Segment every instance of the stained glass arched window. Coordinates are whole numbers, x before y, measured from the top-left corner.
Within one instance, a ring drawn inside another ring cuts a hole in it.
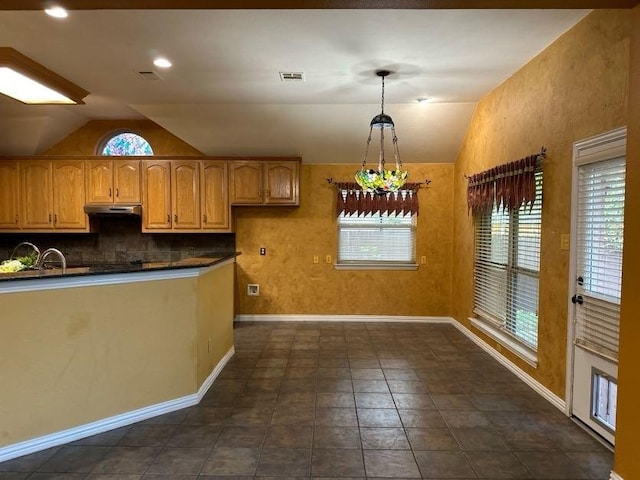
[[[101,153],[103,155],[120,156],[124,155],[143,156],[153,155],[153,151],[149,142],[140,135],[130,132],[123,132],[110,137],[105,143]]]

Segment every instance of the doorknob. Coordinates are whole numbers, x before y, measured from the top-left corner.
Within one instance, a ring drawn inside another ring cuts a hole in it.
[[[583,297],[580,295],[574,295],[571,299],[572,303],[575,304],[582,305],[584,301]]]

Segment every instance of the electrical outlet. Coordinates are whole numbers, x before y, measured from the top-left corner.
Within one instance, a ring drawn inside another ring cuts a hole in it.
[[[260,295],[259,290],[259,284],[248,284],[247,287],[247,295],[250,296],[258,296]]]
[[[568,234],[561,234],[560,239],[561,240],[560,245],[561,250],[569,250],[570,248],[570,235]]]
[[[262,256],[266,255],[266,248],[262,247],[261,247],[259,251],[260,255]]]
[[[332,256],[329,254],[327,254],[325,258],[325,262],[328,264],[331,264],[332,262]]]
[[[314,255],[313,258],[313,262],[314,264],[318,264],[319,262],[319,257],[318,255]]]
[[[423,265],[427,264],[426,263],[426,255],[425,257],[424,255],[420,257],[420,263]]]

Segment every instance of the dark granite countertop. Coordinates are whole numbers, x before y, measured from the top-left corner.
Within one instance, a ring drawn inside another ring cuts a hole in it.
[[[8,281],[74,277],[93,275],[101,275],[131,273],[152,271],[209,267],[240,255],[239,251],[228,253],[216,253],[172,261],[140,262],[120,263],[98,263],[80,266],[69,266],[63,275],[61,268],[48,268],[42,271],[36,270],[25,270],[13,273],[0,273],[0,282]]]

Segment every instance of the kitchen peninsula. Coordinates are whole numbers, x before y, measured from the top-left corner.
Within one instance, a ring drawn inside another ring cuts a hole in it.
[[[0,338],[0,381],[3,387],[3,400],[0,406],[0,461],[111,429],[170,411],[196,404],[233,353],[233,309],[235,253],[213,257],[201,257],[173,262],[154,262],[137,266],[135,271],[96,272],[87,267],[69,268],[64,275],[58,269],[40,276],[37,272],[21,272],[0,282],[0,322],[3,334]]]

